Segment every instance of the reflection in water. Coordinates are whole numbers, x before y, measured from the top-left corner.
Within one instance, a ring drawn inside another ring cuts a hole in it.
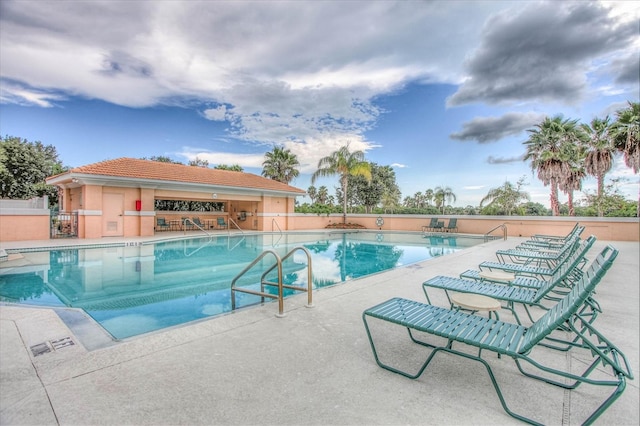
[[[118,339],[231,311],[230,283],[237,274],[264,250],[273,250],[283,257],[292,247],[303,246],[312,254],[314,288],[324,287],[444,254],[457,250],[455,238],[434,240],[422,238],[393,243],[391,234],[351,233],[347,234],[318,234],[319,238],[298,234],[294,236],[285,235],[276,248],[264,244],[263,236],[232,237],[224,236],[207,239],[189,239],[139,246],[65,250],[24,254],[24,263],[18,266],[5,262],[0,266],[0,301],[48,306],[67,306],[83,309]],[[306,287],[307,273],[306,256],[300,251],[283,262],[283,279],[286,284]],[[265,258],[260,267],[247,274],[240,285],[259,290],[261,273],[273,265],[273,258]],[[258,297],[247,294],[237,294],[237,306],[241,307],[261,302]]]

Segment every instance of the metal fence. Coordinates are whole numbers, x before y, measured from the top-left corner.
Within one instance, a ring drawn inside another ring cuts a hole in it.
[[[70,238],[78,236],[78,212],[58,212],[51,215],[51,232],[50,234],[51,238]]]

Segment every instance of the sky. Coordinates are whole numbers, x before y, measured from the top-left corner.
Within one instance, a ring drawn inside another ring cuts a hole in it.
[[[393,168],[403,197],[438,187],[450,187],[456,198],[452,206],[477,206],[489,190],[524,177],[531,200],[549,207],[549,193],[523,159],[528,131],[547,116],[561,115],[587,124],[640,100],[640,2],[632,1],[256,1],[91,1],[1,0],[0,5],[0,133],[54,146],[64,166],[75,167],[115,158],[165,156],[185,164],[196,158],[208,161],[210,166],[240,164],[246,172],[261,174],[265,153],[281,145],[298,156],[301,174],[291,184],[306,191],[319,160],[348,143],[351,150],[363,150],[368,161]],[[639,180],[619,157],[607,178],[621,178],[618,189],[632,200],[638,199]],[[331,194],[339,184],[336,176],[316,180],[315,186],[327,185]],[[583,182],[584,191],[595,192],[596,180],[590,177]]]

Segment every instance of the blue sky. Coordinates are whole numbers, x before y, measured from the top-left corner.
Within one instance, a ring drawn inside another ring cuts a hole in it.
[[[197,157],[215,164],[239,164],[248,172],[260,174],[264,153],[281,144],[299,156],[303,173],[291,184],[306,190],[319,159],[345,144],[364,151],[368,160],[394,168],[403,197],[438,186],[449,186],[456,195],[455,206],[477,205],[490,189],[526,175],[531,200],[549,206],[549,193],[522,159],[527,131],[546,116],[559,114],[585,122],[610,114],[639,98],[639,2],[452,1],[436,2],[346,1],[281,2],[85,1],[64,2],[3,0],[0,4],[0,133],[55,146],[64,165],[78,166],[113,158],[167,156],[184,163]],[[619,159],[608,176],[622,178],[619,189],[631,199],[638,198],[639,179]],[[315,185],[326,185],[332,193],[338,178],[322,178]],[[586,179],[583,189],[594,191],[595,179]]]

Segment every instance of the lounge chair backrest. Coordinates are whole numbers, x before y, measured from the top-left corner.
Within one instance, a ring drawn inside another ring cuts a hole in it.
[[[570,275],[585,256],[588,251],[596,241],[596,237],[592,235],[578,244],[580,245],[578,247],[554,273],[551,279],[547,280],[543,286],[537,291],[539,296],[544,295],[547,293],[562,280],[566,279]]]
[[[432,228],[436,227],[438,224],[438,218],[431,218],[430,222],[429,227]]]
[[[157,220],[157,225],[160,226],[165,226],[167,225],[164,217],[158,217]]]
[[[449,220],[448,227],[449,228],[455,228],[457,225],[457,218],[452,218]]]
[[[527,331],[518,350],[519,353],[526,354],[537,344],[565,321],[579,309],[593,292],[595,288],[610,267],[617,256],[619,250],[607,245],[592,263],[581,279],[566,296],[534,323]]]

